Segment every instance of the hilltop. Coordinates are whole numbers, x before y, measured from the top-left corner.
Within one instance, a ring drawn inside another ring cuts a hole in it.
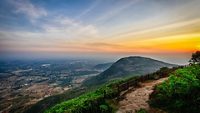
[[[117,104],[121,98],[122,100],[124,95],[124,94],[128,93],[131,89],[137,89],[141,86],[140,84],[146,81],[147,81],[151,80],[152,82],[156,80],[156,82],[160,78],[166,77],[175,70],[178,68],[161,68],[161,69],[155,72],[140,76],[134,76],[122,79],[111,81],[104,84],[100,86],[99,87],[85,93],[75,98],[64,101],[57,104],[45,110],[45,113],[93,113],[114,113],[119,108]]]
[[[91,113],[115,113],[113,112],[122,113],[129,113],[127,112],[136,113],[167,113],[165,112],[174,113],[199,113],[200,108],[199,107],[199,96],[200,80],[199,82],[200,66],[198,65],[190,65],[192,66],[173,68],[165,70],[162,69],[154,73],[145,75],[138,77],[134,77],[127,79],[122,79],[117,81],[113,81],[103,85],[97,89],[91,92],[86,93],[78,97],[58,104],[45,111],[45,113],[86,113],[84,112]],[[159,75],[159,78],[155,79],[155,75]]]
[[[131,77],[140,76],[143,74],[149,73],[151,72],[155,72],[161,68],[162,67],[167,67],[178,66],[176,65],[170,64],[156,60],[148,58],[135,56],[133,57],[127,57],[119,59],[117,62],[113,63],[106,63],[93,66],[98,70],[104,68],[109,68],[97,76],[96,76],[86,80],[82,86],[78,88],[69,90],[65,93],[58,95],[48,97],[32,106],[26,113],[32,113],[36,112],[40,113],[46,109],[50,107],[63,101],[69,100],[72,98],[78,97],[80,95],[94,89],[94,90],[98,88],[95,86],[97,86],[101,85],[109,81],[112,82],[111,80],[116,79],[121,80],[118,78],[123,78],[123,79]]]
[[[153,59],[144,57],[136,56],[131,56],[129,57],[125,57],[120,59],[114,63],[106,70],[100,74],[89,79],[84,82],[85,85],[97,85],[110,81],[110,80],[123,78],[131,75],[132,76],[137,76],[146,74],[154,72],[158,70],[163,67],[174,67],[178,65],[176,65],[167,63]]]

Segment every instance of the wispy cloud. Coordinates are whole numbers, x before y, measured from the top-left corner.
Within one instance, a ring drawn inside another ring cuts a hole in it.
[[[0,51],[12,51],[16,52],[21,51],[27,51],[31,52],[34,51],[55,52],[59,51],[64,53],[69,51],[72,52],[88,52],[105,53],[103,52],[112,53],[148,53],[177,52],[200,50],[200,39],[200,25],[199,0],[174,0],[176,1],[165,0],[108,0],[70,1],[66,0],[58,1],[52,1],[50,2],[46,0],[42,1],[38,0],[37,1],[33,0],[2,0],[0,10]]]
[[[64,39],[73,38],[74,40],[84,38],[94,38],[98,36],[98,31],[97,27],[91,24],[84,24],[80,22],[70,18],[63,16],[59,16],[52,18],[50,21],[42,23],[40,26],[44,29],[45,33],[50,34],[54,34],[59,36],[56,37],[63,37]]]
[[[10,51],[17,51],[18,48],[20,51],[27,50],[29,49],[32,50],[34,49],[36,52],[36,49],[40,50],[55,51],[59,51],[59,49],[63,51],[68,51],[75,50],[72,48],[74,48],[82,50],[85,47],[81,47],[77,46],[82,44],[80,43],[83,43],[93,39],[98,36],[98,30],[94,25],[90,24],[86,25],[74,20],[64,16],[57,16],[46,22],[35,24],[43,30],[38,32],[26,31],[0,31],[0,41],[1,41],[0,45],[5,51],[7,47]]]
[[[47,16],[47,12],[44,8],[37,6],[33,4],[28,0],[9,0],[9,3],[14,6],[15,10],[13,11],[16,13],[20,13],[26,15],[31,21],[35,21],[34,20],[44,16]]]
[[[76,19],[80,19],[81,17],[86,15],[96,8],[99,4],[101,0],[95,0],[92,4],[91,6],[86,9],[80,14],[76,17]]]
[[[92,43],[88,43],[85,45],[89,46],[96,47],[104,47],[117,48],[122,47],[122,45],[114,44],[107,43],[103,42],[94,42]]]
[[[97,23],[100,23],[109,19],[115,16],[120,13],[124,10],[130,7],[140,1],[142,0],[129,0],[131,1],[127,0],[128,1],[124,4],[116,7],[108,11],[104,14],[98,18],[96,20]]]
[[[138,40],[156,39],[157,38],[170,36],[184,34],[195,34],[200,32],[200,20],[198,17],[197,19],[193,19],[181,21],[169,24],[161,25],[153,27],[151,27],[139,30],[133,30],[129,29],[129,31],[121,32],[108,36],[104,37],[104,40],[111,41],[111,40],[117,42],[122,42],[127,41],[134,42]],[[135,27],[137,27],[136,25]]]

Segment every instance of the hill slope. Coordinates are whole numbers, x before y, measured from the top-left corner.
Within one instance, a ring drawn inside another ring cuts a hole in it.
[[[130,91],[131,88],[137,89],[139,84],[141,84],[141,83],[149,80],[153,80],[151,84],[155,84],[159,82],[156,82],[154,77],[158,74],[159,78],[155,78],[157,79],[165,77],[169,75],[169,73],[174,72],[175,69],[176,71],[176,68],[171,68],[173,69],[164,69],[166,70],[161,69],[153,73],[138,77],[139,76],[135,76],[109,82],[102,85],[97,88],[94,89],[89,91],[84,94],[72,99],[61,102],[50,108],[46,109],[45,113],[114,113],[118,108],[118,106],[116,105],[118,101],[118,99],[122,99],[124,92],[126,92]]]
[[[130,90],[130,92],[125,95],[123,99],[119,101],[118,110],[116,113],[130,113],[128,112],[134,113],[135,111],[139,111],[141,109],[150,110],[150,107],[148,103],[149,99],[149,95],[153,92],[153,87],[156,85],[161,83],[167,79],[167,76],[166,78],[162,78],[157,80],[152,80],[146,81],[140,84],[142,86],[134,90]]]
[[[170,113],[199,113],[200,109],[200,65],[191,65],[193,66],[188,66],[182,69],[179,69],[170,75],[169,79],[161,84],[157,85],[154,90],[154,91],[150,96],[150,101],[149,101],[151,106],[163,109],[169,112]]]
[[[110,62],[110,63],[96,64],[98,65],[94,66],[94,69],[99,70],[105,70],[109,68],[113,63],[114,62]]]
[[[84,84],[87,85],[96,85],[101,84],[114,79],[121,78],[131,75],[141,75],[154,72],[158,70],[162,67],[172,67],[176,66],[176,65],[163,62],[149,58],[137,56],[130,56],[132,57],[127,57],[119,59],[119,60],[111,65],[112,66],[100,74],[85,81]]]

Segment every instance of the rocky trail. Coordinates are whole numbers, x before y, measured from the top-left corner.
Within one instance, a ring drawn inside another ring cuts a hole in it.
[[[119,108],[117,112],[115,113],[135,113],[137,109],[138,110],[142,108],[145,109],[151,113],[166,113],[162,111],[157,109],[151,108],[150,109],[149,105],[147,101],[149,100],[149,95],[153,92],[153,88],[155,85],[160,83],[167,79],[168,78],[160,78],[162,79],[147,81],[140,84],[141,87],[133,89],[129,91],[125,94],[123,99],[119,101],[119,105],[118,109]]]

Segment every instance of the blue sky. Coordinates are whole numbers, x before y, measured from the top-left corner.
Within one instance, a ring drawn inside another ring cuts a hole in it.
[[[130,55],[140,55],[159,58],[171,62],[177,61],[179,64],[187,61],[191,53],[192,52],[200,49],[200,15],[199,11],[200,7],[200,0],[0,0],[0,50],[1,56],[17,54],[35,55],[39,56],[43,54],[53,55],[66,54],[75,56],[85,54],[89,56],[113,56],[118,57]],[[175,54],[178,58],[171,59]]]

